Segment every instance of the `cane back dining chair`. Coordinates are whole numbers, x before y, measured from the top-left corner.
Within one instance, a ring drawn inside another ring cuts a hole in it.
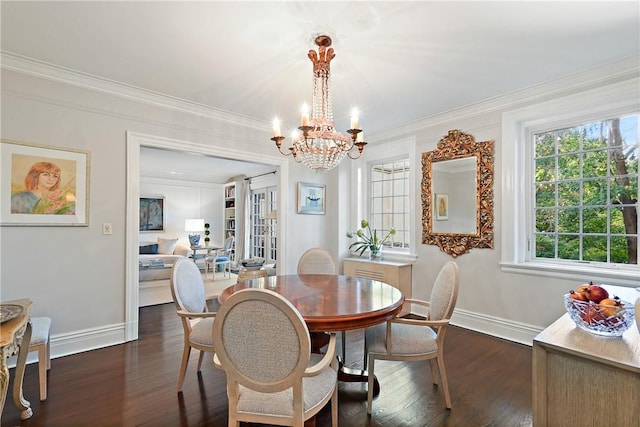
[[[329,251],[323,248],[311,248],[303,253],[298,262],[297,269],[297,274],[327,274],[334,275],[338,274],[338,269],[335,261]]]
[[[368,386],[367,413],[371,415],[374,387],[374,364],[376,359],[402,361],[429,360],[432,379],[435,385],[437,376],[436,363],[440,374],[441,384],[444,391],[446,408],[452,408],[445,368],[443,353],[444,336],[456,303],[459,284],[459,273],[457,264],[451,261],[443,266],[435,280],[429,302],[416,299],[405,299],[404,307],[411,309],[414,305],[428,308],[426,319],[422,316],[413,316],[404,314],[385,323],[370,327],[365,330],[365,367],[368,371]]]
[[[171,291],[174,302],[183,327],[183,334],[184,344],[181,364],[177,387],[178,394],[182,391],[190,354],[192,348],[200,351],[197,368],[200,373],[205,352],[214,353],[214,348],[211,333],[216,313],[208,310],[204,284],[201,273],[195,263],[186,257],[175,262],[172,270],[171,281]]]
[[[205,277],[207,277],[209,268],[211,265],[212,269],[212,279],[215,280],[215,273],[218,265],[222,265],[224,277],[226,277],[228,271],[230,278],[231,264],[231,255],[234,248],[234,244],[235,240],[234,237],[228,237],[225,241],[224,247],[218,250],[213,254],[209,255],[205,257]]]
[[[325,274],[334,275],[338,274],[338,268],[336,263],[329,251],[323,248],[311,248],[304,252],[298,261],[297,270],[297,274],[301,275],[306,274]],[[345,362],[346,352],[346,332],[341,330],[342,354],[342,361]]]
[[[228,426],[238,427],[241,421],[246,422],[302,427],[305,421],[313,417],[331,400],[332,427],[337,427],[338,403],[337,384],[336,335],[331,334],[326,354],[311,353],[310,335],[303,318],[291,303],[282,296],[270,290],[256,288],[238,291],[229,297],[220,307],[213,328],[213,340],[217,351],[214,357],[215,365],[226,372],[229,409]]]

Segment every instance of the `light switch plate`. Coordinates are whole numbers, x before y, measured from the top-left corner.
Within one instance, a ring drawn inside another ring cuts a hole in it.
[[[112,224],[110,223],[103,223],[102,231],[104,235],[111,235],[112,233]]]

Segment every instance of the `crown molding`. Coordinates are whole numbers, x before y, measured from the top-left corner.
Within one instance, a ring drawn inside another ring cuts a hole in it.
[[[266,122],[223,110],[196,103],[111,80],[98,76],[70,69],[5,51],[0,51],[0,68],[11,71],[35,77],[104,93],[114,96],[207,118],[218,121],[263,131],[271,125]]]
[[[548,81],[529,87],[491,98],[408,123],[402,126],[375,134],[370,139],[373,143],[396,139],[400,136],[419,133],[427,128],[451,121],[458,121],[483,114],[494,112],[502,112],[528,104],[541,102],[546,100],[617,83],[623,81],[640,78],[640,55],[633,55],[603,65],[578,72],[553,81]]]

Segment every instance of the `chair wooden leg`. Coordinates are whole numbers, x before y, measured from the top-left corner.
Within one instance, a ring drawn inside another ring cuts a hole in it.
[[[451,410],[452,406],[448,387],[448,383],[446,375],[444,360],[441,354],[437,359],[438,366],[439,368],[441,381],[444,392],[445,398],[446,408]]]
[[[201,370],[204,358],[205,352],[201,350],[200,351],[198,360],[197,371],[197,372],[201,372]]]
[[[47,398],[47,367],[50,363],[48,359],[48,348],[49,346],[47,342],[46,344],[40,346],[38,350],[38,364],[39,376],[40,398],[41,401],[45,401]]]
[[[177,388],[178,393],[182,392],[183,385],[185,377],[189,359],[191,348],[186,342],[183,351],[182,359]]]
[[[336,385],[331,401],[331,409],[332,427],[338,427],[338,404],[339,406],[338,397],[338,388]]]
[[[437,366],[437,360],[433,359],[429,359],[428,362],[429,362],[432,379],[433,384],[436,385],[438,384],[438,372],[436,368]]]
[[[51,369],[51,364],[50,345],[50,338],[48,338],[47,343],[46,347],[45,345],[46,352],[45,356],[46,360],[46,369],[49,370]]]
[[[375,359],[370,355],[368,358],[368,369],[367,367],[368,375],[368,379],[367,402],[367,414],[371,415],[372,411],[372,403],[374,388],[374,363]]]

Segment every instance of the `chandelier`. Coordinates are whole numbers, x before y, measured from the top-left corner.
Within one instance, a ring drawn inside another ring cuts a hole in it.
[[[331,95],[329,86],[330,68],[330,62],[335,56],[334,49],[330,48],[332,41],[330,37],[325,35],[320,35],[315,38],[315,43],[318,47],[318,51],[309,50],[308,56],[313,64],[313,91],[311,117],[307,105],[303,106],[300,126],[292,137],[292,142],[288,152],[282,150],[282,144],[285,138],[281,134],[279,119],[275,119],[273,123],[273,140],[282,155],[292,155],[295,161],[317,171],[328,171],[336,167],[346,155],[352,159],[359,158],[366,144],[362,130],[359,126],[359,120],[356,111],[352,114],[350,128],[345,135],[334,130]],[[357,147],[357,153],[352,154],[353,147]]]

